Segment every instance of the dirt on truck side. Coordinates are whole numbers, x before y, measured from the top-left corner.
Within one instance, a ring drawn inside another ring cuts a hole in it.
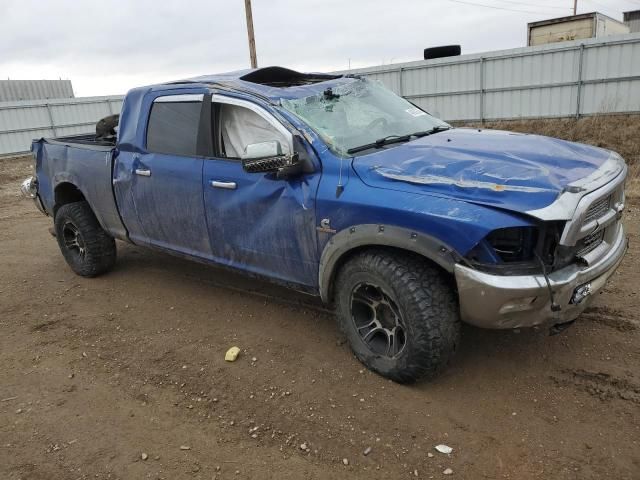
[[[625,479],[640,479],[640,268],[640,199],[631,196],[624,214],[631,249],[603,293],[569,330],[551,337],[547,330],[487,331],[464,326],[461,345],[450,369],[433,381],[404,386],[392,383],[368,371],[352,356],[330,313],[311,298],[213,268],[118,242],[119,260],[113,272],[95,279],[83,279],[70,272],[48,230],[52,222],[19,196],[19,182],[31,173],[30,158],[0,159],[0,479],[300,479],[304,478]],[[242,349],[236,362],[225,362],[224,354],[231,345]],[[446,455],[433,447],[443,444],[454,449]]]

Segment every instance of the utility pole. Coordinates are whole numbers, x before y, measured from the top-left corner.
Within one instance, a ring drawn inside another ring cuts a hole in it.
[[[575,16],[577,12],[577,0],[574,0],[573,9],[573,15]]]
[[[254,32],[252,14],[251,4],[251,0],[245,0],[245,8],[246,18],[248,37],[250,57],[251,64],[251,68],[257,68],[257,58],[256,53]]]

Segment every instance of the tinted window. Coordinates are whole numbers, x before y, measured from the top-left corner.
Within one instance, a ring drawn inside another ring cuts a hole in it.
[[[159,153],[172,154],[184,156],[195,156],[202,102],[161,102],[155,101],[151,110],[147,132],[147,150]]]

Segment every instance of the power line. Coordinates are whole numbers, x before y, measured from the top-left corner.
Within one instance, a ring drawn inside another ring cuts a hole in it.
[[[468,5],[478,7],[488,8],[508,11],[526,13],[545,14],[549,12],[545,12],[528,10],[517,9],[485,4],[468,2],[463,0],[448,0],[448,1],[456,3]]]
[[[529,2],[521,2],[509,0],[494,0],[500,2],[519,5],[531,6],[538,7],[546,9],[569,10],[572,8],[568,7],[562,7],[547,5],[533,5]]]
[[[606,5],[597,1],[591,0],[585,0],[588,2],[596,6],[596,10],[599,6],[600,9],[604,9],[606,11],[612,12],[616,12],[616,14],[620,14],[622,10],[619,10],[615,7],[608,5]]]

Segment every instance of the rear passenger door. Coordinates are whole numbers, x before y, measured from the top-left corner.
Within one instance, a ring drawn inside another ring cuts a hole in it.
[[[130,165],[132,177],[131,194],[141,230],[135,238],[135,232],[131,232],[133,240],[194,256],[210,258],[211,252],[204,209],[202,180],[203,156],[198,154],[198,140],[205,94],[160,95],[152,101],[146,131],[146,152],[133,154]]]

